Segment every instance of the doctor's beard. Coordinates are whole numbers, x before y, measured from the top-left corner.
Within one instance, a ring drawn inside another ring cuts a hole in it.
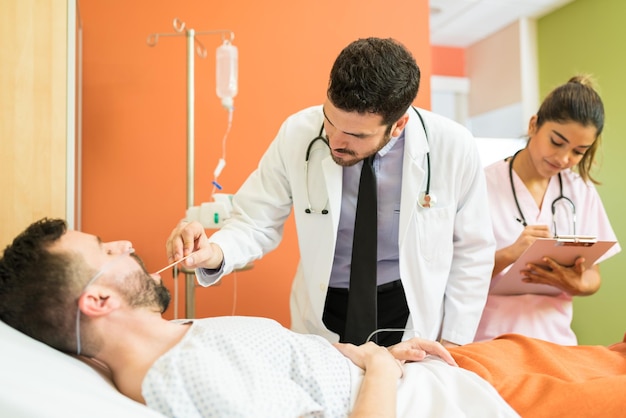
[[[386,131],[384,136],[381,140],[377,145],[374,150],[370,152],[363,156],[359,157],[356,152],[350,149],[346,148],[336,148],[331,150],[331,157],[336,164],[344,167],[348,167],[352,166],[365,159],[375,154],[388,144],[391,138],[390,130]],[[355,158],[353,159],[347,160],[339,158],[333,153],[336,152],[346,156],[351,156]]]

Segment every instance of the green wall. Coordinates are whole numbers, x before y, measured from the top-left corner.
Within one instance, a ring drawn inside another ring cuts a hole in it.
[[[598,188],[613,227],[624,250],[601,265],[603,283],[599,292],[592,296],[575,298],[574,309],[574,329],[578,335],[580,344],[608,344],[622,340],[626,329],[626,201],[624,197],[626,189],[626,57],[624,46],[626,42],[626,0],[577,0],[542,18],[538,22],[540,92],[542,97],[555,86],[564,82],[571,76],[580,72],[592,74],[597,82],[597,88],[603,99],[606,113],[606,120],[602,146],[594,176],[602,183]]]

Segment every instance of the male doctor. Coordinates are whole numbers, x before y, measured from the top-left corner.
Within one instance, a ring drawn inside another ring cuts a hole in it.
[[[339,54],[331,70],[326,102],[288,117],[254,171],[233,197],[233,215],[224,226],[208,238],[200,223],[183,220],[173,230],[165,245],[170,262],[194,252],[184,263],[195,270],[199,283],[206,286],[276,248],[282,237],[284,223],[293,207],[301,257],[291,290],[291,326],[294,331],[321,335],[329,340],[361,344],[373,334],[379,344],[389,346],[411,336],[440,340],[446,345],[459,345],[472,342],[488,292],[495,245],[489,216],[483,171],[473,136],[460,124],[412,106],[419,88],[420,71],[409,50],[393,39],[367,38],[352,42]],[[373,168],[376,183],[374,256],[359,255],[352,260],[353,247],[372,239],[354,238],[357,215],[362,173]],[[375,272],[373,290],[366,290],[364,298],[358,289],[370,272]]]

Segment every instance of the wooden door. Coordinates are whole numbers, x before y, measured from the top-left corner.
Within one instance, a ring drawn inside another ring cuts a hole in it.
[[[1,0],[0,5],[0,251],[22,230],[33,221],[45,216],[67,218],[73,228],[74,222],[74,146],[76,89],[75,84],[75,31],[67,29],[76,26],[76,0]]]

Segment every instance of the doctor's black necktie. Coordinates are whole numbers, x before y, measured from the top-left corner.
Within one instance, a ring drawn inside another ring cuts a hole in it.
[[[361,344],[365,342],[370,334],[377,329],[377,281],[376,277],[377,257],[377,213],[376,180],[373,165],[374,155],[364,160],[361,174],[356,211],[352,253],[348,302],[344,340],[354,344]]]

